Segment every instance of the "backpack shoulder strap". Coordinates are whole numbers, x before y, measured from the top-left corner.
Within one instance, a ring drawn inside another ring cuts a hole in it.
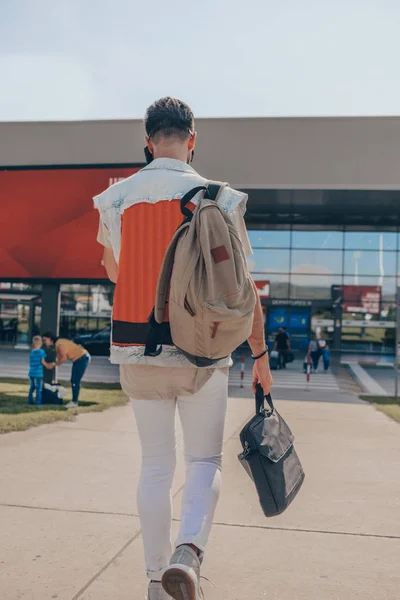
[[[204,185],[195,187],[190,190],[181,198],[180,203],[181,212],[186,218],[190,220],[193,214],[191,210],[187,206],[193,199],[197,194],[203,190],[205,191],[204,197],[213,201],[217,202],[223,189],[229,185],[225,182],[213,181],[209,181],[206,187]]]
[[[208,185],[207,186],[207,190],[205,196],[209,199],[216,202],[220,199],[219,198],[225,187],[228,187],[229,184],[225,182],[213,181],[209,181]]]
[[[192,216],[192,212],[187,206],[191,201],[197,194],[198,193],[203,190],[207,190],[206,186],[198,186],[194,188],[193,188],[182,197],[180,203],[181,212],[186,218],[191,219]]]

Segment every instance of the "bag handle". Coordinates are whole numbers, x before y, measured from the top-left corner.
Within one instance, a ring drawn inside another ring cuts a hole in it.
[[[265,400],[266,400],[272,412],[275,410],[271,394],[265,395],[262,386],[258,383],[256,387],[255,403],[256,413],[257,416],[265,407]]]

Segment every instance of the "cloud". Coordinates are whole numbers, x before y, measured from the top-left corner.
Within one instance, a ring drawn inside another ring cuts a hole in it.
[[[326,268],[326,267],[322,265],[304,264],[299,265],[292,270],[292,274],[306,274],[321,275],[332,276],[333,272]]]

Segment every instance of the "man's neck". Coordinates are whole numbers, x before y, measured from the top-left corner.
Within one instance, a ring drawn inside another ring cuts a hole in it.
[[[154,151],[154,159],[162,158],[173,159],[178,160],[182,162],[187,163],[187,150],[188,149],[174,146],[166,147],[158,149]]]

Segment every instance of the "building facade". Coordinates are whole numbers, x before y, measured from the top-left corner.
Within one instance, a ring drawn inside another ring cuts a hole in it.
[[[305,350],[312,331],[327,340],[331,347],[342,352],[368,352],[390,354],[394,352],[396,300],[400,274],[400,178],[396,161],[400,146],[400,118],[321,118],[315,119],[205,119],[196,123],[199,136],[194,168],[213,179],[226,180],[249,194],[247,221],[254,253],[248,264],[257,283],[265,310],[267,336],[271,343],[279,325],[288,327],[294,348]],[[92,197],[119,179],[128,176],[142,166],[143,130],[139,120],[71,123],[0,123],[0,344],[27,345],[34,332],[56,327],[61,335],[69,337],[98,332],[109,326],[114,287],[107,281],[101,263],[101,249],[96,242],[97,213],[92,209]]]

